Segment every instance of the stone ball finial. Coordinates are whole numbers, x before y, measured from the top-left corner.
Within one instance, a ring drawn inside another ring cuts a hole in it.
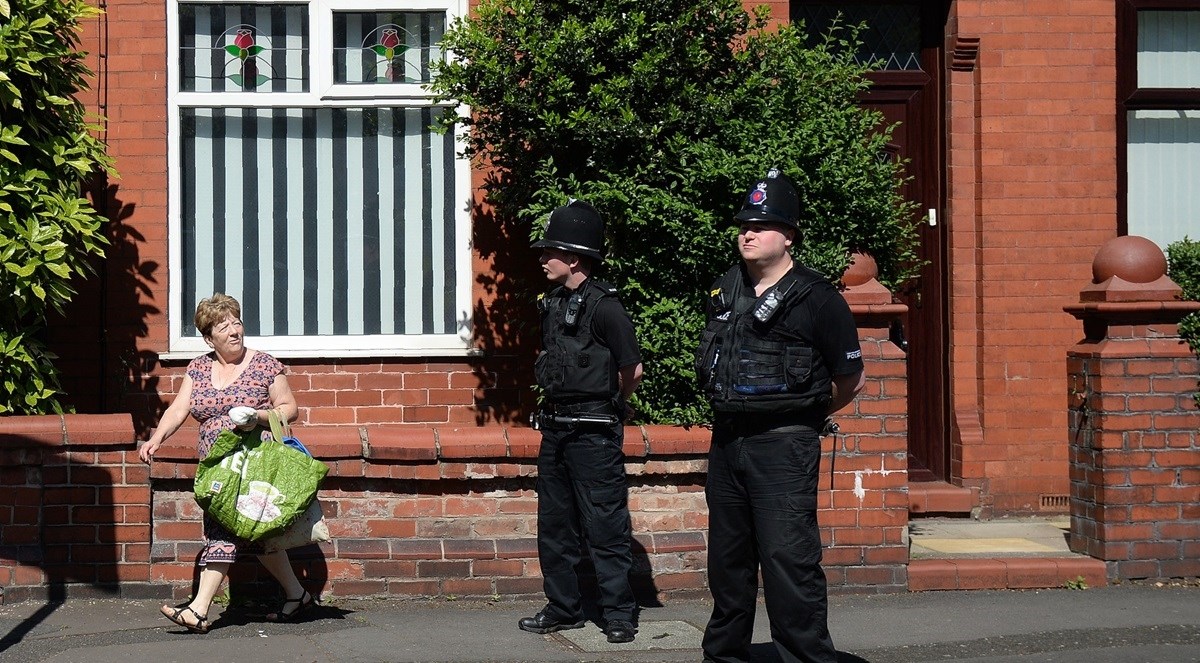
[[[851,262],[842,278],[843,284],[848,287],[853,287],[862,285],[878,277],[879,272],[877,263],[873,257],[865,253],[857,252],[851,255]]]
[[[1129,283],[1143,284],[1152,283],[1164,276],[1167,270],[1167,262],[1164,253],[1153,241],[1141,236],[1128,235],[1114,238],[1105,243],[1096,254],[1092,265],[1093,283],[1100,284],[1115,276]]]

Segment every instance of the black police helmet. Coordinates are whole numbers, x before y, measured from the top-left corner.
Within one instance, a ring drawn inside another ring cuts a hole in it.
[[[798,231],[799,202],[796,190],[789,178],[776,168],[772,168],[765,177],[754,184],[747,193],[742,208],[734,217],[739,223],[758,222],[781,224]]]
[[[573,200],[566,205],[558,207],[550,215],[543,239],[533,242],[532,247],[537,248],[551,247],[601,260],[604,248],[604,223],[597,210],[588,203],[578,200]]]

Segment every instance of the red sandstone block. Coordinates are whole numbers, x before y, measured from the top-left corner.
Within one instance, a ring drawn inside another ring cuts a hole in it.
[[[351,477],[355,478],[364,476],[366,469],[366,462],[361,459],[345,459],[326,462],[329,467],[328,476],[343,477]]]
[[[497,555],[495,540],[487,539],[448,539],[443,542],[444,558],[449,559],[495,559]]]
[[[417,571],[417,561],[405,561],[389,560],[387,561],[366,561],[360,567],[356,565],[353,570],[353,574],[344,577],[357,579],[368,578],[411,578],[415,576]]]
[[[1002,589],[1008,587],[1008,580],[1005,566],[1002,561],[991,559],[956,559],[951,561],[954,565],[957,578],[957,588],[962,589]]]
[[[827,547],[822,554],[822,564],[827,567],[834,566],[851,566],[862,565],[864,558],[864,548],[860,546],[835,546],[833,547]]]
[[[371,597],[383,596],[388,594],[435,595],[424,591],[416,591],[415,586],[411,592],[400,591],[402,587],[413,587],[414,583],[391,583],[380,580],[345,580],[328,584],[327,594],[334,596]],[[430,583],[417,583],[422,586],[422,590],[427,590]],[[436,588],[436,584],[432,585]]]
[[[406,423],[443,424],[448,421],[449,413],[449,408],[446,406],[415,406],[402,409],[400,421]],[[382,418],[378,421],[384,421]]]
[[[540,451],[541,437],[540,432],[527,427],[508,427],[505,432],[507,437],[510,457],[536,459]]]
[[[99,415],[75,414],[63,415],[63,422],[68,444],[123,445],[134,445],[136,440],[131,415],[126,413]]]
[[[706,588],[707,579],[706,573],[702,571],[680,571],[682,572],[661,573],[652,578],[654,586],[660,590],[689,590]]]
[[[690,454],[707,454],[711,440],[711,430],[698,426],[666,426],[656,425],[642,427],[647,443],[647,453],[655,455]]]
[[[497,557],[503,559],[536,559],[538,555],[536,538],[529,537],[514,539],[497,539],[495,543]]]
[[[1178,541],[1152,541],[1148,542],[1132,542],[1130,557],[1133,559],[1154,559],[1159,560],[1180,558],[1182,551],[1182,544]]]
[[[660,554],[660,552],[689,552],[699,550],[707,550],[703,532],[659,532],[650,537],[650,545],[645,547],[650,554]]]
[[[395,559],[410,559],[414,560],[427,559],[441,559],[443,555],[442,549],[443,541],[435,539],[411,539],[389,541],[390,549],[390,558]]]
[[[491,578],[446,578],[442,584],[442,594],[446,596],[456,596],[489,597],[495,594]]]
[[[514,578],[495,578],[496,593],[505,596],[541,595],[543,591],[541,576],[534,577]]]
[[[177,434],[168,439],[155,453],[153,461],[189,461],[194,463],[198,461],[197,441],[189,436]]]
[[[478,559],[473,561],[472,566],[472,573],[477,576],[490,577],[519,577],[523,575],[524,571],[524,565],[521,561],[509,560],[488,560]]]
[[[899,545],[891,545],[893,546],[874,547],[870,547],[863,549],[863,563],[869,566],[882,565],[907,564],[909,560],[910,556],[907,546]]]
[[[396,538],[406,538],[413,537],[416,532],[416,527],[415,522],[408,520],[400,520],[388,519],[386,520],[370,520],[366,521],[366,536],[385,539]]]
[[[394,465],[390,467],[390,476],[394,479],[411,479],[429,481],[434,481],[442,478],[440,463],[433,462],[416,465]]]
[[[81,466],[75,465],[70,468],[70,480],[72,484],[79,486],[92,486],[105,487],[120,484],[123,478],[123,468],[119,466]]]
[[[507,457],[508,451],[504,428],[491,426],[474,428],[438,428],[437,434],[439,457],[444,458],[498,458]]]
[[[363,444],[360,429],[355,426],[305,426],[307,427],[293,429],[293,433],[310,451],[314,457],[324,460],[347,459],[354,459],[363,457]]]
[[[1170,559],[1162,560],[1160,564],[1161,573],[1161,577],[1168,578],[1191,578],[1200,577],[1200,559],[1193,557],[1181,559]]]
[[[958,588],[957,568],[951,561],[942,559],[911,560],[908,569],[908,585],[910,591],[943,590],[953,590]]]
[[[470,561],[421,560],[417,562],[417,576],[425,578],[456,578],[465,577],[470,574]]]
[[[0,446],[7,447],[29,446],[34,445],[57,446],[66,444],[66,432],[62,417],[58,415],[46,415],[42,416],[12,416],[0,417]]]
[[[380,559],[389,557],[388,541],[380,540],[349,538],[338,538],[334,542],[338,557],[349,559]]]
[[[37,567],[25,565],[20,565],[13,568],[11,573],[13,585],[20,586],[39,585],[45,583],[45,575],[41,569]]]

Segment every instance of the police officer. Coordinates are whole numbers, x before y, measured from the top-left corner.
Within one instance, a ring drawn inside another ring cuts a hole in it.
[[[797,240],[799,204],[794,185],[778,169],[772,169],[748,191],[736,221],[740,224],[737,243],[742,260],[713,284],[707,304],[707,322],[697,353],[697,376],[715,411],[706,489],[709,518],[708,573],[714,608],[703,638],[704,661],[715,663],[748,662],[760,566],[772,636],[783,661],[835,662],[838,658],[827,627],[827,588],[822,568],[816,497],[821,452],[819,438],[829,415],[851,402],[863,385],[863,363],[855,325],[848,305],[828,279],[792,260],[790,249]]]
[[[604,223],[596,210],[584,201],[572,201],[551,213],[544,238],[532,245],[542,249],[540,260],[546,278],[559,286],[539,299],[543,345],[534,367],[544,402],[534,421],[543,434],[538,461],[538,550],[547,605],[534,616],[519,620],[519,629],[541,634],[583,627],[585,622],[576,568],[581,556],[581,539],[586,536],[598,582],[604,630],[610,643],[633,642],[635,602],[628,578],[631,565],[631,525],[622,446],[626,403],[641,379],[642,364],[633,324],[617,298],[615,288],[590,277],[602,259]]]

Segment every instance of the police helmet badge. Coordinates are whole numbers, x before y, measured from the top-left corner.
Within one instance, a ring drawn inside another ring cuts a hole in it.
[[[757,184],[754,189],[751,190],[748,197],[748,204],[753,205],[761,205],[765,203],[767,199],[767,191],[766,193],[767,183],[763,181]]]

